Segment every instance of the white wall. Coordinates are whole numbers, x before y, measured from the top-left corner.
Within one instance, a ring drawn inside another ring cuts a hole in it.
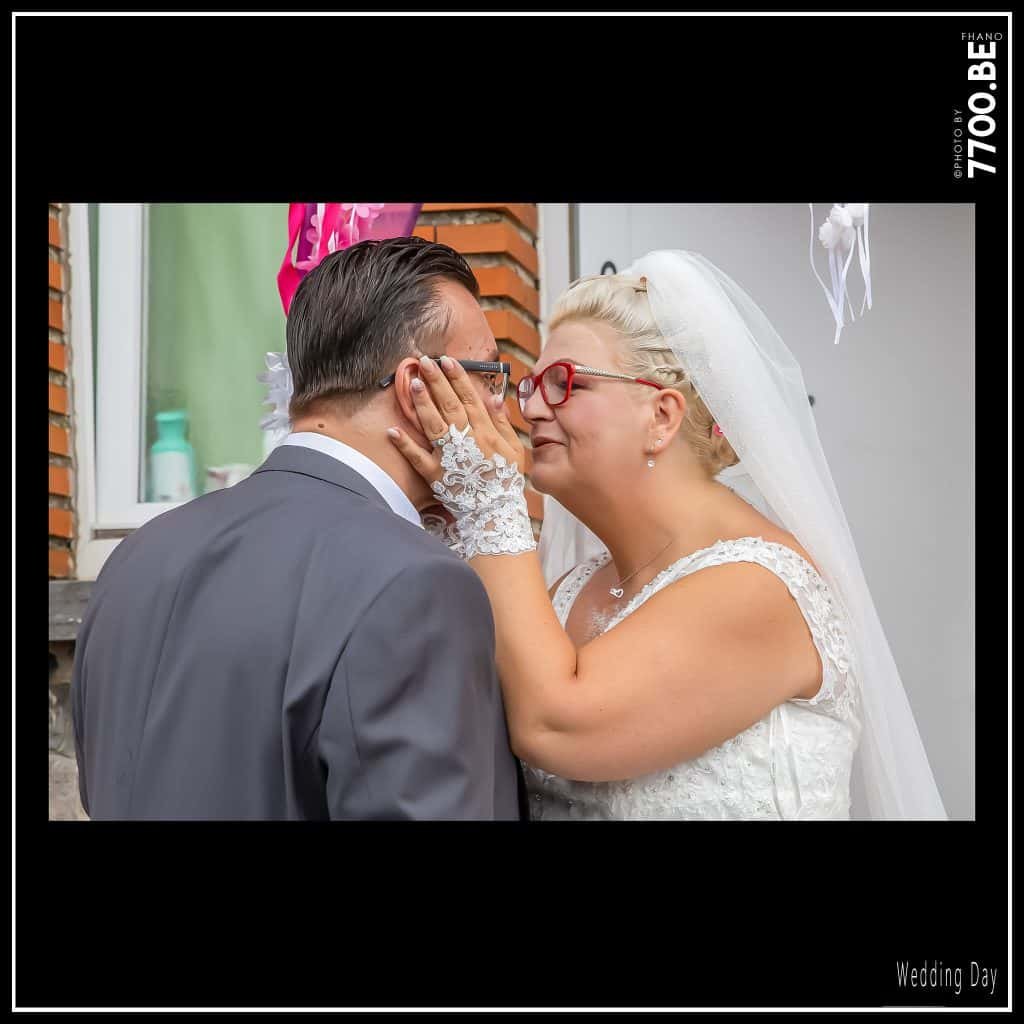
[[[584,205],[580,205],[579,274],[598,273],[607,259],[623,270],[631,260],[655,248],[682,248],[702,253],[741,285],[762,308],[801,363],[823,446],[949,816],[966,820],[974,817],[974,211],[972,205],[872,204],[870,222],[873,309],[843,331],[839,345],[833,345],[834,325],[827,301],[809,266],[810,213],[806,204]],[[850,269],[856,309],[862,293],[856,257]],[[829,203],[815,205],[816,225],[828,215]],[[822,248],[816,242],[819,273],[827,280]]]
[[[568,203],[539,204],[539,296],[541,317],[539,328],[543,344],[547,336],[547,323],[555,301],[570,283],[570,210]]]

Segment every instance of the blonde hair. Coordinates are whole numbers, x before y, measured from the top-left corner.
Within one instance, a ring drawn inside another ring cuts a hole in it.
[[[623,341],[620,359],[623,370],[632,376],[648,379],[679,391],[686,398],[686,413],[680,432],[710,476],[715,476],[723,469],[738,462],[738,457],[726,438],[712,433],[714,419],[657,327],[652,314],[645,281],[618,274],[583,277],[574,282],[558,300],[549,323],[550,331],[562,323],[580,320],[593,320],[611,327]]]

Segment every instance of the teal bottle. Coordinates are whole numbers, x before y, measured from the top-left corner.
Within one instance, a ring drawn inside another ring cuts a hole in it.
[[[158,438],[151,446],[149,456],[150,500],[156,502],[180,502],[189,500],[196,495],[195,457],[193,448],[186,438],[188,414],[185,409],[162,411],[155,415]]]

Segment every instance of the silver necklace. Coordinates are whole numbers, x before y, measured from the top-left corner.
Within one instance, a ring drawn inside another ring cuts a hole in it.
[[[678,538],[673,536],[668,543],[646,562],[641,565],[626,577],[619,580],[617,585],[609,588],[609,594],[619,600],[624,594],[623,584],[627,582],[631,579],[640,571],[649,565],[663,553]]]

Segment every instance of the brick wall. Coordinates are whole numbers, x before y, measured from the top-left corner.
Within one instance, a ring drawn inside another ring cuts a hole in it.
[[[49,578],[68,578],[74,575],[73,543],[74,539],[74,520],[72,504],[72,444],[69,393],[69,286],[66,254],[67,222],[66,204],[49,204]]]
[[[535,204],[494,203],[424,203],[414,234],[429,240],[447,244],[465,256],[480,286],[481,304],[505,360],[512,364],[512,382],[517,382],[531,369],[540,353],[538,255],[538,212]],[[529,426],[523,418],[513,391],[506,404],[509,418],[527,445],[527,477],[529,473]],[[542,496],[528,485],[526,491],[527,504],[536,530],[543,517]]]
[[[70,282],[67,261],[67,204],[49,204],[49,353],[48,360],[49,388],[49,579],[64,580],[74,576],[74,536],[72,439],[69,385],[71,372],[69,342]],[[75,643],[70,641],[49,641],[49,820],[81,820],[87,818],[79,801],[70,710],[70,682]]]

